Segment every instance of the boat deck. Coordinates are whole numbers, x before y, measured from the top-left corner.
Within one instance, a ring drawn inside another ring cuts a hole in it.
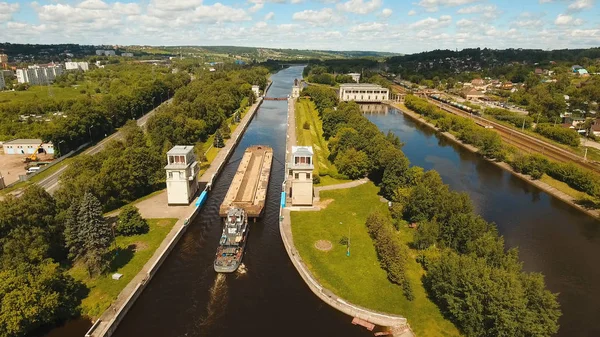
[[[269,180],[273,157],[273,151],[271,147],[259,145],[247,148],[222,204],[221,204],[219,213],[221,217],[225,217],[229,208],[233,206],[244,208],[249,218],[254,218],[259,217],[262,213],[265,203]]]

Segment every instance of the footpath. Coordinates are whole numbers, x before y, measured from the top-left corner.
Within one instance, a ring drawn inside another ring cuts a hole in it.
[[[291,211],[297,208],[287,207],[280,207],[280,232],[286,250],[290,259],[302,278],[314,294],[327,304],[340,311],[354,318],[353,323],[368,322],[380,326],[389,328],[392,335],[396,337],[413,337],[414,335],[407,322],[406,317],[379,312],[353,304],[337,296],[328,289],[323,287],[308,269],[295,247],[293,239],[290,215]],[[286,143],[286,162],[291,152],[291,147],[296,144],[295,99],[288,99],[288,106],[287,134]],[[320,191],[355,187],[367,182],[367,180],[360,180],[347,183],[315,188],[315,196],[318,197]],[[313,206],[301,210],[314,210]],[[285,176],[286,180],[288,179],[288,173],[286,168]],[[284,180],[284,192],[286,182]]]
[[[145,218],[175,218],[179,219],[150,259],[146,263],[141,270],[126,286],[111,305],[99,318],[85,335],[87,337],[110,337],[116,330],[118,326],[134,303],[187,229],[187,225],[193,221],[201,207],[208,190],[203,191],[198,201],[186,206],[167,206],[166,189],[160,193],[135,205],[140,211],[141,215]],[[209,187],[230,157],[254,115],[262,103],[260,98],[250,109],[241,120],[239,125],[226,142],[225,147],[220,149],[217,155],[205,173],[198,179]]]

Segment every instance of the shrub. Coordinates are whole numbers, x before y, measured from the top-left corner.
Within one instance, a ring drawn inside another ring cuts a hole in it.
[[[310,123],[307,121],[306,120],[303,124],[303,129],[308,130],[310,129]]]
[[[341,152],[337,157],[335,161],[336,166],[341,173],[347,176],[351,179],[357,179],[365,177],[368,172],[369,172],[370,164],[368,156],[362,151],[357,151],[353,148],[351,148]]]
[[[313,184],[320,184],[321,180],[320,176],[318,175],[313,175]]]
[[[149,226],[146,220],[142,218],[137,208],[131,205],[128,205],[123,207],[119,215],[116,230],[119,235],[130,236],[134,235],[147,233],[149,230]]]
[[[553,126],[549,124],[543,124],[539,123],[536,127],[534,131],[546,137],[556,141],[562,144],[577,147],[580,143],[580,137],[577,131],[559,126]]]

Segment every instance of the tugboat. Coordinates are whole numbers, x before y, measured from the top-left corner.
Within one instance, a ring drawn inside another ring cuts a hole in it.
[[[224,221],[223,231],[219,242],[219,246],[215,257],[214,266],[215,271],[219,273],[231,273],[236,271],[240,265],[243,255],[249,229],[247,216],[244,208],[235,207],[231,207],[228,211]]]

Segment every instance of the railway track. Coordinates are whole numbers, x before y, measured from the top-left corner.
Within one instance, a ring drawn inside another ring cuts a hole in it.
[[[494,130],[501,136],[504,141],[528,153],[539,153],[561,162],[573,162],[587,169],[600,173],[600,167],[585,160],[581,157],[557,146],[531,136],[522,133],[509,127],[503,125],[496,122],[485,119],[479,116],[469,114],[457,108],[432,100],[428,99],[429,102],[437,106],[443,110],[459,116],[472,119],[480,125],[487,126],[492,126]]]

